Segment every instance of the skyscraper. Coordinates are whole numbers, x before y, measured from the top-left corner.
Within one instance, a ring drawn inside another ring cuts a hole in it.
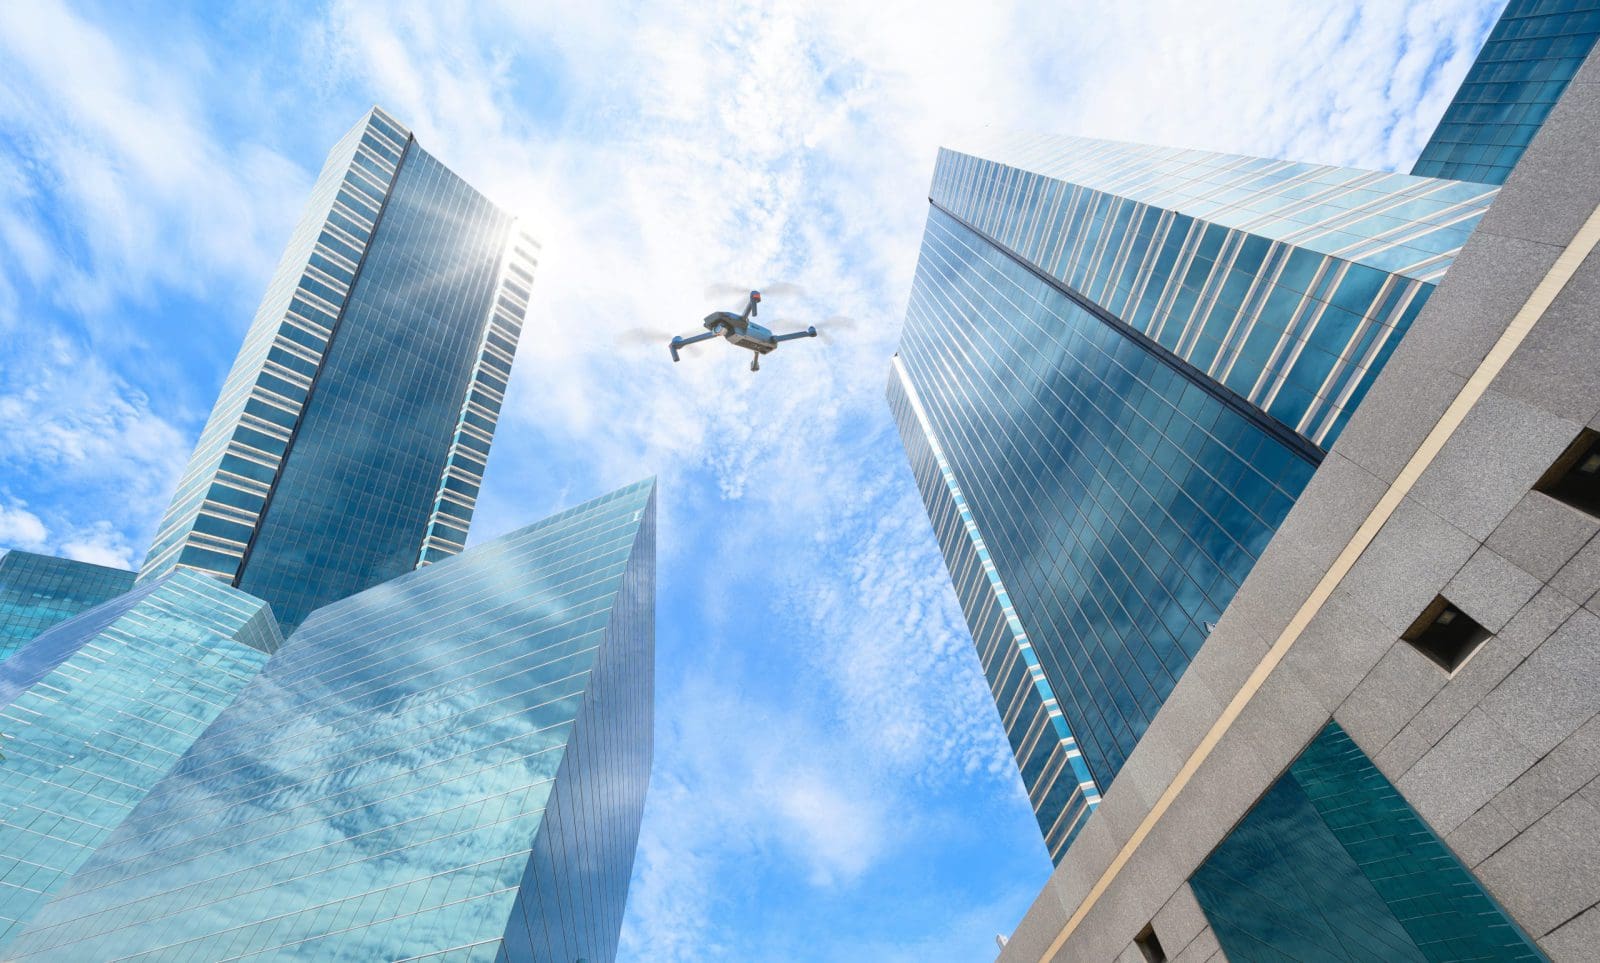
[[[0,952],[118,824],[265,663],[280,641],[275,621],[264,603],[207,577],[180,570],[49,629],[0,666],[0,821]]]
[[[462,550],[529,298],[537,245],[509,217],[420,147],[407,129],[376,107],[330,153],[140,571],[141,582],[181,567],[210,573],[269,602],[285,627],[293,627],[312,609]]]
[[[134,582],[134,572],[62,558],[40,555],[13,549],[0,558],[0,661],[52,626],[129,590]]]
[[[210,960],[264,956],[294,958],[608,961],[614,958],[652,755],[654,564],[654,483],[645,480],[326,607],[314,613],[10,948],[8,959]]]
[[[287,957],[610,960],[615,952],[651,763],[653,689],[654,481],[634,484],[461,555],[527,303],[535,247],[507,216],[422,150],[393,119],[376,108],[334,148],[225,385],[136,586],[38,636],[0,669],[0,949],[5,957],[215,959],[266,954]],[[93,582],[70,563],[19,555],[12,580],[87,607]],[[21,596],[20,617],[43,621]]]
[[[1565,3],[1516,4],[1460,102],[1502,99],[1507,110],[1466,111],[1436,141],[1490,143],[1511,153],[1455,155],[1452,164],[1515,163],[1499,192],[1486,169],[1456,169],[1466,182],[1331,170],[1300,175],[1273,162],[1060,139],[983,148],[993,160],[941,153],[926,240],[889,389],[893,408],[1057,868],[1003,949],[1000,960],[1592,960],[1600,925],[1600,756],[1587,750],[1600,726],[1600,328],[1600,55],[1572,73],[1568,48],[1528,41],[1587,29]],[[1029,740],[1059,705],[1063,746],[1080,749],[1100,798],[1075,841],[1049,836],[1045,768],[1030,771]],[[1494,129],[1532,115],[1517,70],[1546,83],[1558,66],[1571,77],[1538,92],[1556,103],[1532,130]],[[1010,632],[972,617],[995,604],[1017,618]],[[994,580],[972,578],[973,559],[992,562]]]
[[[1502,185],[1600,36],[1600,0],[1509,0],[1456,94],[1413,169],[1413,174]]]
[[[931,516],[948,517],[943,501],[960,500],[963,537],[940,537],[953,575],[976,553],[992,577],[962,580],[961,600],[985,661],[1032,677],[1027,712],[1012,710],[1014,686],[990,676],[1053,859],[1062,859],[1083,812],[1110,784],[1346,422],[1496,192],[1492,187],[1390,174],[1067,137],[1005,138],[987,148],[993,159],[942,149],[934,175],[929,218],[901,346],[890,375],[890,400]],[[1007,631],[990,644],[981,613],[991,592],[1002,600]]]

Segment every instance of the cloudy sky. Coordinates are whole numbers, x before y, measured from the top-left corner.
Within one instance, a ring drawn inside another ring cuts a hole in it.
[[[935,149],[944,138],[979,125],[1063,132],[1379,168],[1408,169],[1502,4],[1497,0],[1023,2],[942,0],[860,2],[341,2],[223,7],[32,0],[0,7],[0,545],[136,566],[328,147],[375,102],[409,125],[426,148],[530,224],[545,253],[474,532],[480,541],[649,473],[660,476],[657,757],[622,942],[624,960],[989,960],[1050,870],[882,399],[918,249]],[[818,324],[828,338],[784,347],[754,376],[726,345],[707,344],[672,366],[663,342],[717,307],[706,288],[780,283],[803,290],[765,303],[762,317]]]

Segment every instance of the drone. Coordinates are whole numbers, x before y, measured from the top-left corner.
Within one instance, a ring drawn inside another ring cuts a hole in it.
[[[707,332],[686,338],[674,337],[669,345],[673,362],[680,361],[679,348],[720,336],[736,346],[750,350],[754,353],[750,366],[752,372],[759,371],[759,358],[774,350],[779,343],[796,339],[817,337],[818,333],[815,327],[808,327],[804,330],[776,336],[769,329],[751,320],[756,316],[761,298],[760,291],[751,290],[747,304],[742,314],[720,311],[707,315],[703,322]]]

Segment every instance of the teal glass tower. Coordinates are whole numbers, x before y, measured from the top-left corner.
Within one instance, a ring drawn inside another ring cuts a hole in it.
[[[132,812],[5,953],[9,959],[217,960],[238,958],[610,961],[615,953],[651,761],[654,622],[654,482],[646,480],[317,610]]]
[[[931,208],[898,356],[889,378],[889,400],[1052,858],[1057,862],[1154,717],[1493,197],[1496,187],[1395,174],[1068,137],[999,137],[972,152],[941,150],[930,194]]]
[[[0,557],[0,662],[46,630],[61,622],[127,591],[133,586],[134,572],[67,559],[12,550]]]
[[[182,567],[206,572],[269,602],[287,630],[320,606],[462,550],[527,307],[537,247],[511,218],[420,147],[411,133],[376,107],[332,149],[140,571],[141,582]]]
[[[9,944],[33,915],[109,835],[269,659],[281,637],[266,605],[206,576],[180,570],[50,628],[0,665],[0,872],[0,955],[10,956]]]
[[[1413,174],[1502,185],[1600,37],[1600,0],[1510,0],[1414,167]]]

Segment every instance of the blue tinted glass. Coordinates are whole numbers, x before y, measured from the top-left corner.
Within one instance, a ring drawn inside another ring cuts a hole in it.
[[[1380,172],[1063,136],[995,134],[969,152],[941,149],[933,178],[930,217],[888,397],[1052,859],[1058,859],[1188,665],[1223,610],[1495,195],[1497,187]]]
[[[654,581],[654,485],[645,481],[316,611],[15,942],[7,958],[207,961],[254,955],[306,959],[611,960],[615,952],[651,759]]]
[[[899,426],[911,467],[975,644],[1051,859],[1059,860],[1101,798],[1018,615],[952,469],[932,431],[918,397],[901,364],[895,360],[888,388],[891,409]]]
[[[506,215],[423,150],[400,126],[376,107],[332,149],[164,518],[139,576],[149,580],[181,566],[211,573],[268,601],[287,628],[321,605],[463,549],[524,316],[537,246]]]
[[[1497,192],[1493,187],[1369,171],[1062,136],[999,135],[983,146],[998,161],[941,149],[932,201],[1115,316],[1320,447],[1329,447],[1385,359]]]
[[[270,601],[281,621],[289,627],[320,606],[415,568],[484,333],[509,219],[456,175],[413,144],[405,157],[266,512],[246,559],[239,587]]]
[[[131,589],[134,572],[13,550],[0,557],[0,661],[49,628]]]
[[[900,418],[908,452],[937,444],[992,561],[1045,683],[1037,692],[1054,700],[1095,781],[1106,786],[1126,758],[1310,476],[1312,452],[1263,418],[1182,373],[1181,363],[1083,308],[960,222],[936,209],[930,215],[898,364],[920,399],[927,425]],[[946,498],[935,472],[922,468],[917,481],[931,507]],[[940,539],[953,571],[962,564],[949,539]],[[1058,813],[1039,811],[1041,826],[1053,826]],[[984,628],[968,614],[982,653]]]
[[[1234,961],[1384,961],[1539,960],[1545,959],[1337,724],[1331,722],[1192,876],[1190,884],[1228,958]]]
[[[12,940],[33,915],[109,835],[264,664],[278,641],[276,626],[266,605],[197,572],[178,571],[48,630],[0,666],[0,859],[0,948]]]
[[[1414,167],[1414,174],[1494,184],[1503,184],[1600,35],[1600,3],[1595,0],[1510,0]]]

